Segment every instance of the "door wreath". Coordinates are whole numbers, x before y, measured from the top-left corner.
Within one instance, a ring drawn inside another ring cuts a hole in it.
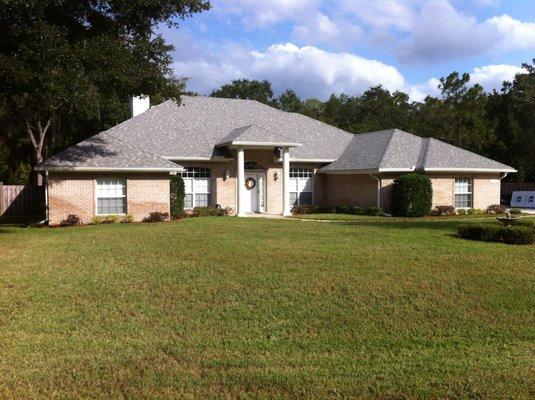
[[[256,186],[256,180],[250,177],[251,178],[247,178],[245,182],[245,185],[248,190],[251,190],[255,188]]]

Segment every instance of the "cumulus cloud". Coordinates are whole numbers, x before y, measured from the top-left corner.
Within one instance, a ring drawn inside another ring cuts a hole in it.
[[[380,84],[390,90],[402,90],[406,85],[403,75],[394,67],[378,61],[343,52],[329,52],[314,46],[297,46],[291,43],[272,45],[264,51],[248,49],[231,43],[210,48],[204,47],[187,46],[188,39],[184,35],[177,39],[182,45],[178,46],[174,66],[177,75],[189,77],[188,89],[207,95],[212,90],[234,79],[267,79],[271,82],[277,94],[289,88],[296,90],[303,97],[317,97],[325,100],[331,93],[359,93],[371,86]]]
[[[320,0],[220,0],[215,0],[213,3],[214,11],[220,15],[235,15],[239,17],[244,25],[249,28],[262,27],[286,21],[299,21],[302,17],[306,17],[316,12]]]
[[[512,81],[517,73],[524,73],[521,67],[510,65],[498,64],[500,65],[491,65],[480,67],[475,67],[471,75],[471,82],[478,83],[488,91],[501,88],[503,81]]]
[[[344,47],[351,44],[361,39],[363,35],[363,31],[359,25],[353,24],[343,20],[334,20],[322,13],[316,13],[314,16],[293,27],[292,39],[298,43],[305,44],[324,44],[328,43],[333,44],[339,47]]]
[[[422,8],[417,18],[417,22],[408,39],[403,42],[399,54],[400,58],[404,61],[424,61],[439,62],[461,57],[472,56],[488,53],[489,51],[498,52],[535,49],[535,23],[525,23],[505,15],[490,18],[482,22],[478,22],[476,18],[464,14],[455,9],[447,0],[430,0]]]

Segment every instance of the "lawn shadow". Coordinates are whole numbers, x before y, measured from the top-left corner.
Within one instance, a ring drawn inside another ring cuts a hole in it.
[[[373,227],[382,227],[390,229],[401,230],[421,229],[430,230],[455,231],[461,225],[468,223],[478,222],[471,220],[462,221],[464,220],[446,221],[386,221],[337,221],[329,222],[334,224],[354,226]],[[488,219],[480,222],[483,223],[489,223]]]

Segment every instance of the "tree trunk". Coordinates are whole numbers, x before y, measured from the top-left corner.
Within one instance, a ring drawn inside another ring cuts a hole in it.
[[[30,140],[34,149],[34,159],[36,165],[43,161],[43,157],[42,154],[45,141],[46,134],[49,128],[52,121],[52,117],[50,117],[44,127],[39,119],[37,122],[36,127],[37,128],[35,133],[35,129],[29,121],[26,121],[27,132]],[[41,187],[43,183],[43,178],[41,174],[37,173],[35,177],[36,184]],[[37,133],[38,136],[34,135]]]

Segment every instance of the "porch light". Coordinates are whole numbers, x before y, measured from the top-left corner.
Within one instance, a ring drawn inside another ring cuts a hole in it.
[[[228,168],[225,172],[224,177],[223,176],[224,181],[228,180],[230,176],[230,174]]]
[[[277,181],[279,177],[278,172],[274,172],[273,177],[274,181]]]

